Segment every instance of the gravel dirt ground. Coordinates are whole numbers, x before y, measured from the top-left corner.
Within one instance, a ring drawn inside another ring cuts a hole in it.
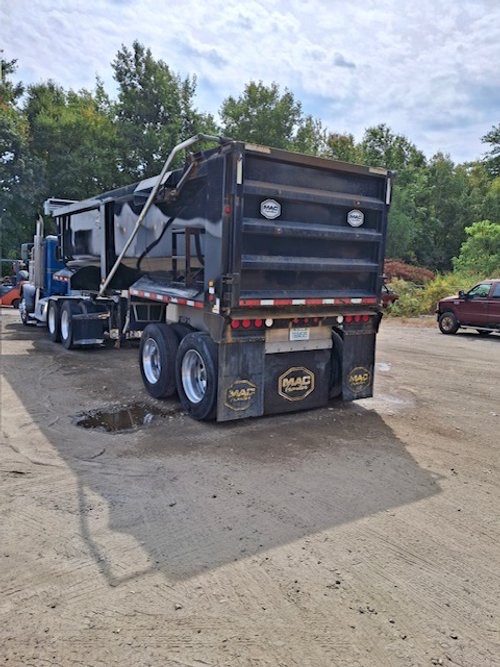
[[[500,336],[480,337],[475,334],[441,335],[433,323],[383,321],[378,343],[375,398],[351,404],[333,403],[325,409],[223,425],[197,423],[184,415],[174,399],[161,404],[145,396],[139,374],[137,349],[69,351],[48,341],[44,329],[21,326],[16,311],[2,311],[2,351],[0,490],[0,663],[7,666],[236,667],[408,666],[451,665],[478,667],[500,664]],[[135,430],[113,433],[80,427],[76,422],[84,413],[144,407],[164,411]]]

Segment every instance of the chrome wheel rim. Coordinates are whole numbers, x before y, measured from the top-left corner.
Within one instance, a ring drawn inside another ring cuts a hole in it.
[[[160,352],[157,342],[152,338],[148,338],[145,342],[142,355],[142,363],[145,376],[147,380],[150,384],[155,384],[159,381],[161,373],[161,365]]]
[[[447,316],[442,319],[441,323],[443,328],[448,331],[452,329],[454,323],[452,318],[448,316]]]
[[[202,401],[206,393],[207,387],[207,378],[206,367],[202,357],[196,350],[191,349],[187,351],[183,358],[181,367],[182,381],[183,388],[186,395],[190,402],[194,404]]]

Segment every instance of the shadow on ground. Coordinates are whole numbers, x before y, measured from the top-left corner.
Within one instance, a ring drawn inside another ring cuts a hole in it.
[[[124,405],[138,395],[145,400],[137,364],[136,349],[69,351],[48,341],[43,331],[8,322],[4,329],[4,341],[28,340],[28,353],[3,354],[3,375],[49,443],[77,479],[78,499],[54,489],[53,495],[39,502],[56,503],[59,512],[73,505],[78,513],[81,533],[89,553],[110,585],[115,586],[153,571],[161,571],[171,580],[185,579],[227,563],[254,556],[267,557],[273,549],[324,531],[324,540],[335,540],[335,527],[439,493],[438,480],[420,467],[378,413],[355,404],[334,403],[325,409],[222,425],[197,423],[182,414],[175,400],[166,403],[166,416],[132,432],[114,434],[85,430],[75,425],[75,416],[87,407]],[[41,410],[41,395],[48,409]],[[29,455],[28,444],[22,453]]]

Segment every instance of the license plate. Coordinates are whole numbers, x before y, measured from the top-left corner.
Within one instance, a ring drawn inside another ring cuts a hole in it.
[[[289,339],[291,341],[296,341],[309,340],[310,336],[310,328],[290,328]]]

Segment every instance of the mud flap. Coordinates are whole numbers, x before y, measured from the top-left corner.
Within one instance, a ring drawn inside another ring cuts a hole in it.
[[[225,343],[219,344],[219,360],[217,414],[216,418],[218,422],[258,416],[263,415],[264,393],[264,365],[265,347],[264,340],[260,341],[248,341]]]
[[[80,303],[79,306],[82,312],[78,314],[73,315],[72,321],[73,325],[73,341],[75,345],[90,344],[98,344],[104,342],[104,333],[107,328],[108,318],[109,316],[105,309],[100,309],[96,312],[92,312],[85,303]]]
[[[343,400],[349,401],[373,396],[374,363],[375,359],[375,331],[371,329],[360,329],[344,333],[343,346],[343,363],[342,396]]]
[[[265,360],[265,389],[264,410],[265,414],[283,413],[314,408],[326,405],[328,398],[330,371],[330,349],[287,353],[267,354]]]

